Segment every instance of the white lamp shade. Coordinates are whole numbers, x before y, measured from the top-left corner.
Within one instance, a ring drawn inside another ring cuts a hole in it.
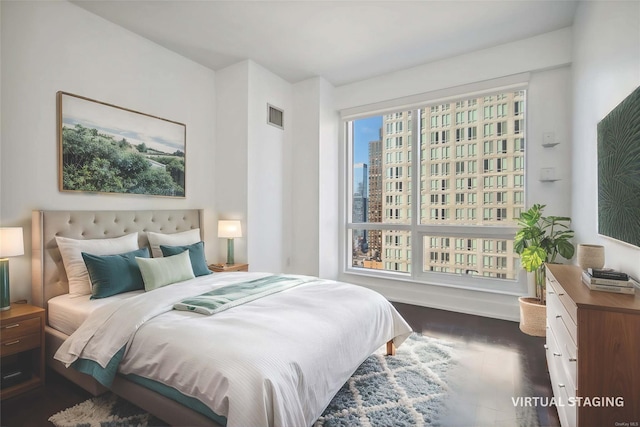
[[[4,227],[0,229],[0,258],[24,255],[23,231],[22,227]]]
[[[218,220],[218,238],[231,238],[242,237],[241,224],[240,220]]]

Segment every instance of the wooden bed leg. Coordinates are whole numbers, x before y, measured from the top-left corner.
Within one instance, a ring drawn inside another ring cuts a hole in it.
[[[386,355],[393,356],[395,356],[396,352],[396,349],[392,339],[386,343]]]

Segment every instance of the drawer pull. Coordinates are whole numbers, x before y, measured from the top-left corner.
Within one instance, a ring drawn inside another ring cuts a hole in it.
[[[566,293],[560,293],[557,295],[562,296],[566,295],[564,294]]]
[[[15,323],[17,324],[8,325],[3,328],[4,329],[9,329],[19,327],[20,325],[19,323]]]
[[[558,383],[558,387],[561,388],[565,388],[565,385],[560,383]]]
[[[561,318],[562,318],[562,315],[559,315],[559,314],[555,316],[556,319]]]
[[[547,291],[548,294],[555,294],[555,292],[551,291]]]
[[[562,355],[562,354],[557,352],[553,352],[553,355],[559,357],[563,356]]]
[[[568,360],[570,361],[568,362],[577,362],[577,358],[571,358],[571,356]]]
[[[20,340],[14,340],[16,341],[12,341],[10,342],[4,343],[4,346],[9,346],[14,345],[20,343]]]
[[[545,350],[548,350],[548,345],[545,344],[544,347]]]

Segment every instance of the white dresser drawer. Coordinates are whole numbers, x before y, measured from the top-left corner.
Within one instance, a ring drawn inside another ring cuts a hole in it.
[[[547,324],[552,331],[555,342],[553,356],[561,362],[562,367],[574,390],[578,388],[577,377],[577,346],[575,340],[577,333],[577,328],[556,295],[552,294],[547,297]]]
[[[575,397],[577,393],[576,383],[567,368],[568,358],[565,353],[563,353],[561,344],[559,344],[557,337],[553,328],[547,328],[547,360],[552,384],[562,384],[567,390],[567,394],[570,396]],[[552,366],[553,368],[553,376],[552,373]]]
[[[547,268],[546,272],[547,274],[546,278],[547,290],[547,299],[549,296],[549,294],[555,294],[561,302],[563,306],[568,313],[574,324],[577,324],[577,307],[575,303],[556,279],[551,272]],[[573,340],[577,341],[576,336]]]
[[[577,417],[577,406],[574,405],[576,394],[576,390],[571,384],[566,375],[561,359],[554,355],[558,350],[558,345],[552,329],[550,327],[547,331],[547,360],[552,387],[559,418],[562,427],[576,427]]]

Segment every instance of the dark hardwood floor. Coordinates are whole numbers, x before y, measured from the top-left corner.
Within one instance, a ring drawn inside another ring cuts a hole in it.
[[[477,427],[484,426],[545,426],[554,427],[560,425],[555,407],[524,407],[514,405],[513,400],[519,397],[535,396],[550,397],[552,393],[543,347],[544,339],[525,335],[519,329],[517,323],[403,304],[393,303],[417,333],[448,340],[460,350],[458,364],[450,382],[451,396],[447,403],[447,409],[441,420],[441,426]],[[0,402],[0,425],[4,427],[26,427],[53,426],[47,420],[51,415],[83,401],[91,396],[86,392],[48,369],[45,387],[18,397]]]
[[[441,338],[455,344],[460,351],[460,358],[456,374],[449,384],[452,394],[448,407],[448,412],[441,421],[441,426],[458,427],[482,427],[486,426],[523,427],[555,427],[560,425],[555,407],[529,407],[513,404],[518,402],[518,397],[549,397],[553,395],[547,367],[544,346],[545,338],[528,336],[520,331],[518,323],[404,304],[393,303],[416,332],[429,336]]]

